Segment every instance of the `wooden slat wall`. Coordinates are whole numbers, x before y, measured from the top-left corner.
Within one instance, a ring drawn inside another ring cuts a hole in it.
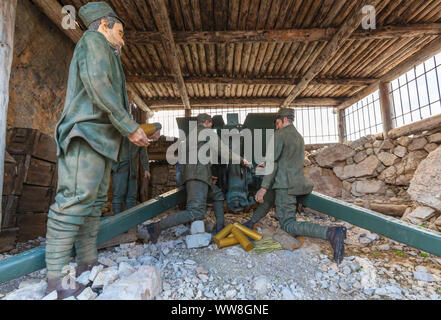
[[[165,0],[173,32],[204,32],[277,30],[317,28],[323,29],[330,28],[338,29],[349,17],[353,8],[352,1],[338,0]],[[274,78],[287,79],[300,78],[305,75],[329,41],[320,41],[204,43],[191,42],[185,43],[177,42],[177,55],[184,78],[208,77],[255,78]],[[441,36],[425,33],[412,36],[377,39],[352,37],[338,48],[334,58],[318,73],[317,78],[335,79],[342,78],[381,78],[389,71],[433,41],[441,41]],[[441,22],[441,4],[439,0],[383,0],[377,6],[377,28],[389,26],[410,26],[417,24],[432,24]],[[286,98],[295,86],[290,84],[217,83],[193,82],[185,83],[189,98]],[[129,42],[123,50],[122,60],[128,77],[172,77],[173,73],[165,49],[159,40],[151,43]],[[127,32],[158,32],[148,1],[142,0],[108,1],[127,24]],[[311,83],[299,94],[298,98],[313,97],[338,98],[355,96],[370,84],[343,85]],[[137,82],[131,85],[147,102],[152,99],[178,99],[180,95],[175,82]],[[87,0],[59,0],[64,4],[72,4],[78,9]],[[362,35],[364,30],[359,28],[355,34]]]

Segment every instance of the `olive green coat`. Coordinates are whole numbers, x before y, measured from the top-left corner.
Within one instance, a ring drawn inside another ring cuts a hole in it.
[[[127,136],[133,133],[140,126],[130,116],[128,99],[125,84],[125,77],[122,67],[120,57],[115,54],[104,36],[100,32],[87,30],[76,46],[70,66],[68,84],[64,110],[55,132],[55,137],[57,144],[57,155],[66,151],[72,138],[80,137],[86,140],[95,151],[108,158],[117,161],[122,136]]]
[[[272,173],[264,177],[261,186],[264,188],[269,189],[269,188],[273,182],[272,189],[289,189],[288,192],[291,195],[303,195],[311,193],[314,185],[304,176],[304,156],[305,154],[304,139],[292,124],[286,127],[276,131],[274,137],[274,169]]]

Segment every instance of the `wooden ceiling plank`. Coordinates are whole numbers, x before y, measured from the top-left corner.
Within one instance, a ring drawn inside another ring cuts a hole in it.
[[[353,13],[347,19],[339,29],[332,39],[323,50],[312,66],[283,103],[282,106],[288,106],[304,89],[323,68],[334,56],[336,51],[340,48],[342,43],[350,36],[361,23],[362,13],[361,8],[367,4],[375,4],[380,0],[363,0],[353,9]]]

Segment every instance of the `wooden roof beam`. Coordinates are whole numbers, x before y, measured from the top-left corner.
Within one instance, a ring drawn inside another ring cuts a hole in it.
[[[335,111],[343,110],[347,108],[369,95],[378,90],[380,83],[387,83],[392,81],[404,74],[416,66],[422,63],[440,52],[441,52],[441,37],[439,37],[421,50],[402,62],[390,71],[384,76],[373,83],[371,85],[354,96],[348,99],[338,107]]]
[[[288,107],[296,98],[300,94],[335,55],[343,43],[348,39],[361,23],[363,17],[362,8],[366,5],[371,5],[375,6],[380,0],[364,0],[358,2],[355,7],[351,16],[346,19],[346,20],[325,47],[309,69],[306,74],[290,93],[281,105],[281,107]]]
[[[339,30],[336,28],[312,28],[308,29],[293,29],[271,30],[210,31],[179,31],[172,33],[176,44],[197,43],[205,44],[214,43],[234,43],[257,42],[289,42],[330,41],[334,34]],[[415,37],[441,35],[441,23],[430,23],[428,24],[422,24],[400,25],[386,26],[373,30],[357,30],[348,37],[347,40],[367,40],[378,39],[383,40],[410,37]],[[125,37],[128,44],[133,44],[140,45],[144,44],[161,43],[162,39],[160,33],[152,31],[127,31]]]
[[[291,85],[301,80],[300,78],[296,79],[282,78],[247,78],[225,77],[190,76],[184,76],[185,83],[198,84],[222,84],[229,85],[227,84],[248,85]],[[318,78],[311,81],[310,85],[324,85],[347,86],[359,86],[363,87],[368,86],[377,81],[377,79],[371,78]],[[174,78],[171,76],[138,75],[137,75],[130,75],[126,77],[127,82],[132,83],[170,83],[174,82]]]
[[[67,29],[63,28],[61,24],[63,20],[63,18],[67,15],[62,13],[62,7],[57,0],[32,0],[40,9],[52,22],[56,24],[61,31],[66,35],[75,43],[79,41],[82,36],[83,32],[76,21],[76,29]]]
[[[192,108],[199,108],[234,107],[278,107],[285,100],[282,98],[246,98],[199,98],[191,99]],[[298,107],[334,107],[340,104],[344,100],[341,98],[337,98],[327,97],[323,98],[309,97],[299,98],[292,102],[289,106]],[[167,108],[182,109],[183,105],[181,99],[150,99],[148,102],[150,109]]]
[[[170,21],[167,10],[166,5],[164,0],[149,0],[149,3],[152,9],[153,17],[160,33],[163,45],[167,53],[169,61],[172,67],[174,76],[178,89],[180,95],[185,108],[185,109],[190,110],[191,108],[187,90],[184,81],[178,58],[175,41],[173,35]]]

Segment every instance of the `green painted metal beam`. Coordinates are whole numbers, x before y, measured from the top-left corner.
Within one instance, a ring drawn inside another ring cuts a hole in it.
[[[129,210],[123,212],[116,216],[103,218],[101,222],[98,237],[98,245],[122,233],[127,231],[136,226],[160,214],[165,211],[174,207],[185,200],[185,192],[175,189],[156,198],[139,205]],[[40,247],[27,251],[0,262],[0,284],[20,277],[39,270],[45,267],[45,245]]]
[[[391,239],[436,255],[441,257],[441,233],[436,231],[417,226],[358,206],[354,205],[314,192],[306,197],[299,197],[299,202],[309,208],[348,222],[352,224],[379,234]]]

